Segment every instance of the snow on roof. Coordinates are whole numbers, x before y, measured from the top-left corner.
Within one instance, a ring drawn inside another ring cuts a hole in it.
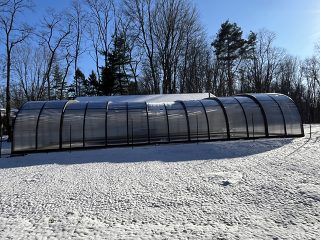
[[[193,93],[189,94],[166,94],[144,95],[128,95],[106,96],[102,96],[82,97],[78,97],[75,99],[81,102],[85,101],[98,102],[104,101],[117,102],[147,102],[151,103],[168,102],[173,102],[179,100],[199,100],[214,96],[215,95],[213,95],[209,93]]]

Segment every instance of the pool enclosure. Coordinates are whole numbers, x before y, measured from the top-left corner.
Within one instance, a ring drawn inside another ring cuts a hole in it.
[[[140,98],[147,101],[140,102],[138,98],[113,96],[109,97],[87,97],[76,100],[27,102],[22,106],[17,115],[14,125],[12,153],[21,153],[42,151],[65,150],[80,148],[124,146],[130,145],[184,142],[261,138],[266,137],[298,137],[304,135],[302,121],[295,103],[288,96],[272,93],[274,94],[244,94],[231,97],[216,97],[206,94],[191,94],[173,95],[169,97],[148,98]]]

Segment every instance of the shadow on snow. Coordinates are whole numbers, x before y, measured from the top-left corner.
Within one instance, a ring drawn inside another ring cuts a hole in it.
[[[0,159],[0,169],[32,166],[54,164],[66,165],[75,164],[98,163],[108,162],[106,163],[128,163],[152,161],[173,162],[177,162],[199,160],[217,160],[233,158],[239,158],[261,153],[269,151],[283,146],[292,142],[292,139],[269,139],[247,140],[228,141],[218,142],[207,142],[183,144],[154,145],[119,148],[97,149],[91,149],[71,151],[29,154],[24,156],[9,157]]]

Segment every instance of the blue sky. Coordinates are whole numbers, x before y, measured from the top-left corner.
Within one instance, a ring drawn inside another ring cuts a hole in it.
[[[209,37],[213,38],[217,32],[222,22],[228,19],[232,22],[236,22],[243,30],[245,35],[251,30],[256,32],[264,28],[276,33],[277,38],[274,45],[287,49],[289,53],[303,58],[312,55],[314,48],[314,43],[320,40],[320,0],[193,0],[197,7],[203,24],[204,24],[208,33]]]
[[[197,6],[201,20],[208,34],[210,41],[214,38],[222,22],[228,19],[232,22],[236,22],[242,29],[245,36],[251,30],[256,32],[264,28],[269,30],[275,32],[277,37],[274,45],[280,47],[287,49],[288,53],[303,58],[307,57],[312,55],[314,48],[314,43],[320,40],[320,0],[191,0]],[[69,6],[71,0],[35,0],[35,11],[33,15],[30,19],[32,21],[37,21],[38,16],[42,16],[46,8],[51,7],[61,10]],[[80,62],[81,65],[86,65],[84,72],[87,76],[94,66],[88,62],[92,62],[89,55],[82,55]]]

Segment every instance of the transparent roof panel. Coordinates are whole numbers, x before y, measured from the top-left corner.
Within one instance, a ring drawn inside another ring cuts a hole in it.
[[[47,102],[45,101],[30,101],[32,102],[28,102],[23,105],[21,109],[21,110],[25,110],[36,109],[42,108],[42,106]]]

